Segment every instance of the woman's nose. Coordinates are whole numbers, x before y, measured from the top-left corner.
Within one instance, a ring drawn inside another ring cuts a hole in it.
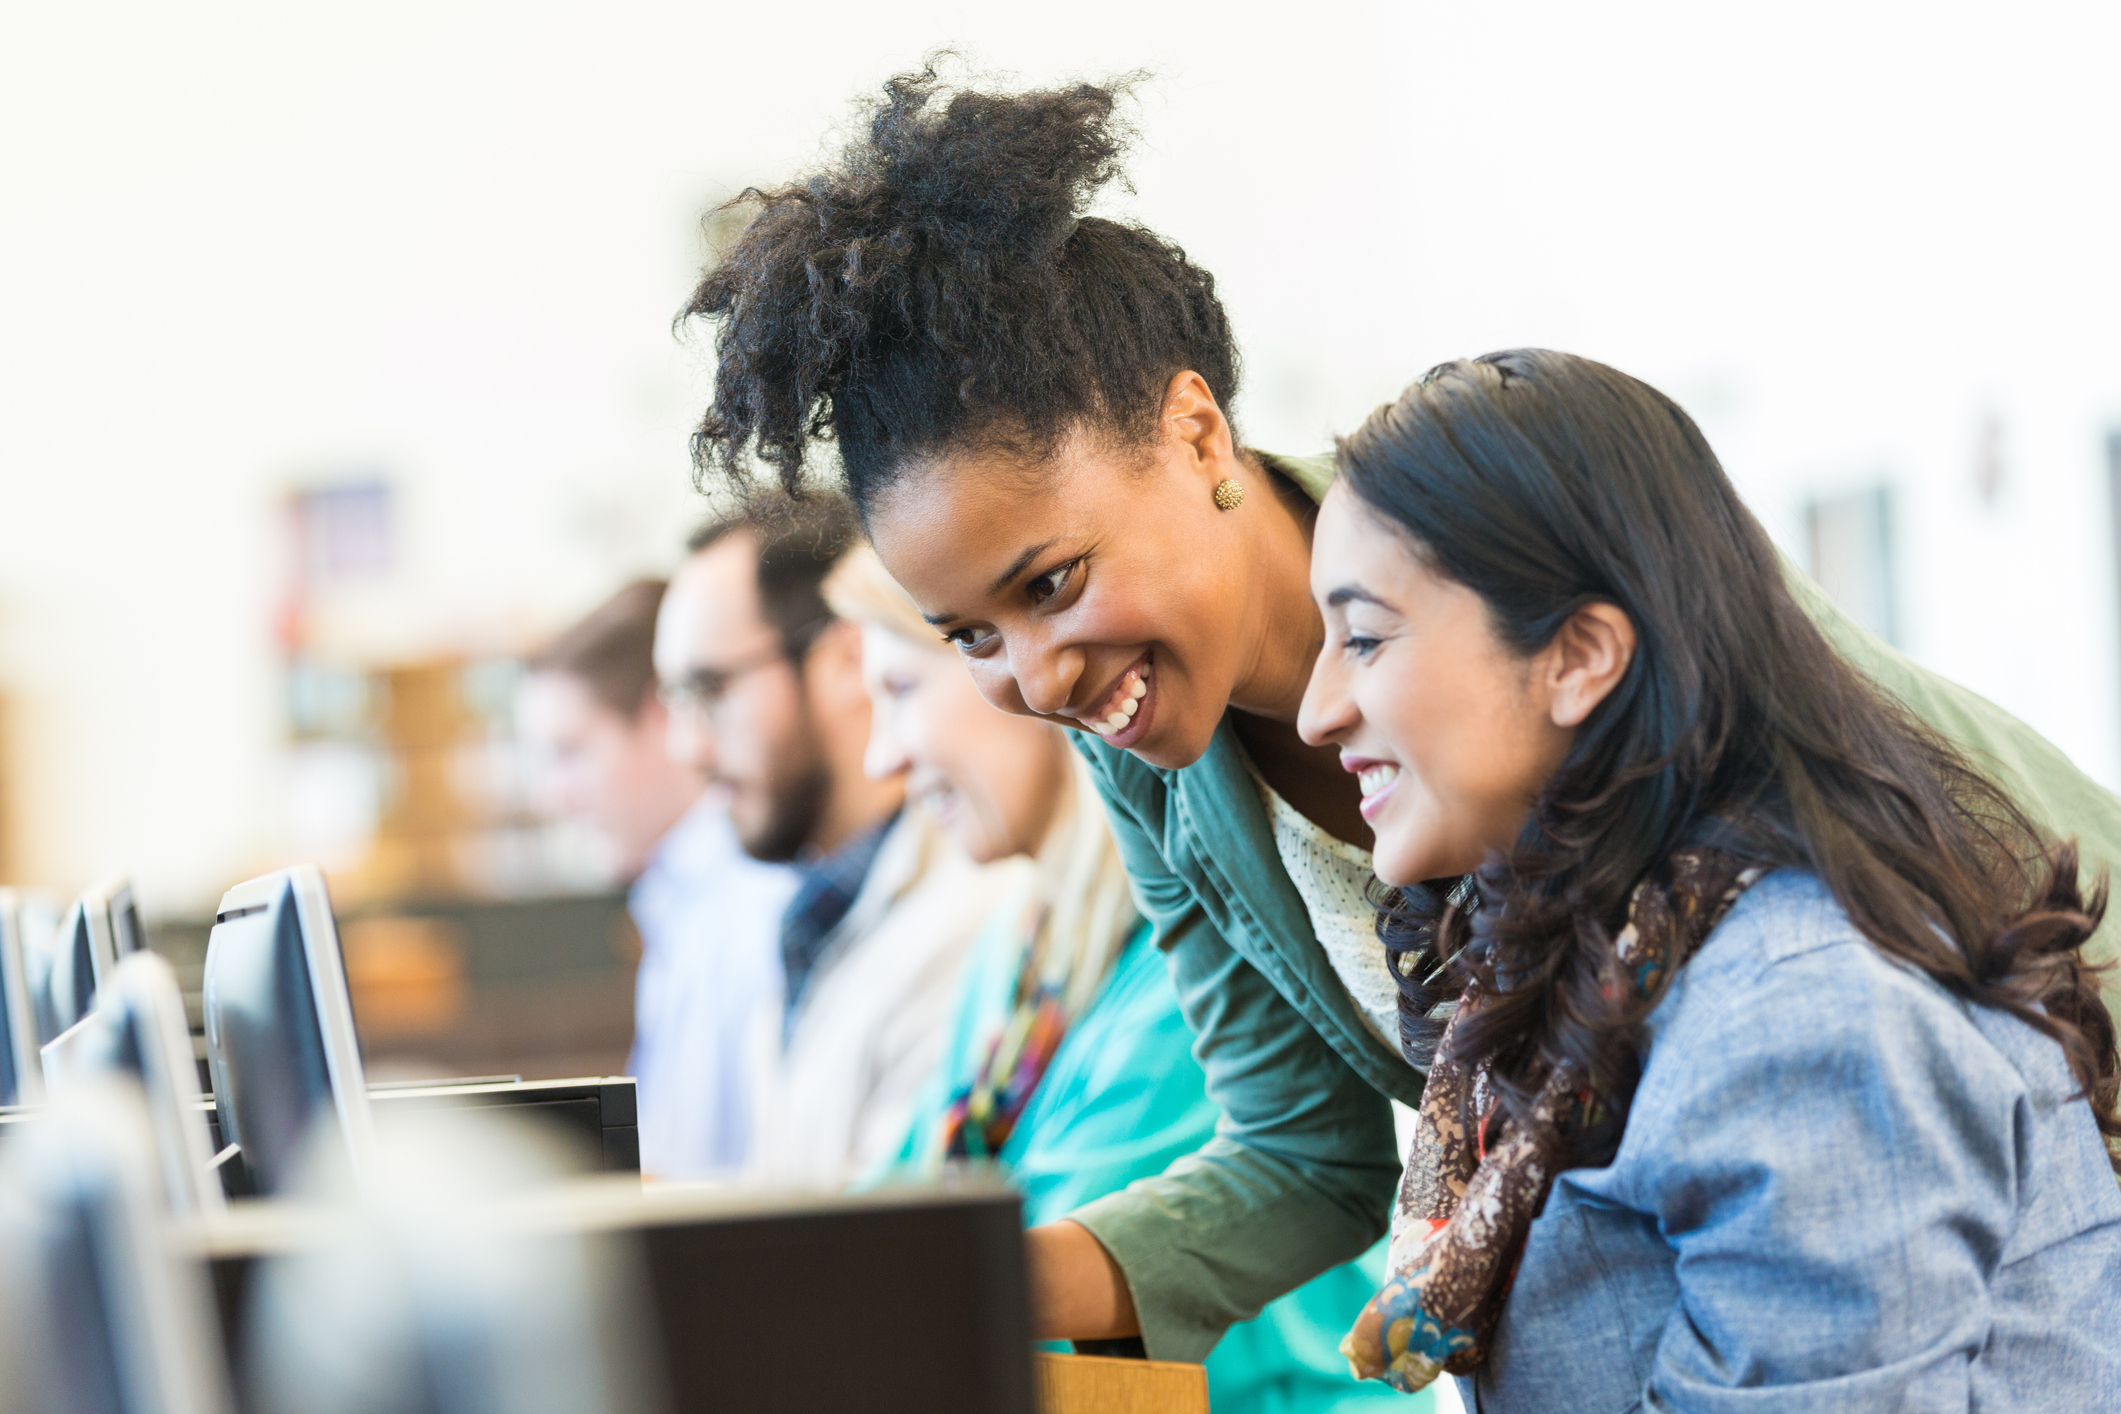
[[[865,774],[873,779],[887,780],[909,769],[913,763],[888,710],[880,708],[872,713],[872,726],[863,761]]]
[[[1025,709],[1032,713],[1049,716],[1061,714],[1067,707],[1081,676],[1083,659],[1081,653],[1072,649],[1051,647],[1035,640],[1021,645],[1010,644],[1008,659],[1019,697]]]
[[[1360,713],[1347,689],[1346,675],[1329,647],[1318,655],[1301,704],[1297,724],[1300,738],[1315,747],[1341,740],[1360,720]]]

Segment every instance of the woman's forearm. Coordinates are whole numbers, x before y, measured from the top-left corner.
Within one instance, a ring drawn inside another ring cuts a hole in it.
[[[1139,1320],[1122,1271],[1100,1242],[1086,1228],[1065,1219],[1030,1229],[1026,1234],[1034,1336],[1049,1340],[1097,1340],[1139,1335]]]

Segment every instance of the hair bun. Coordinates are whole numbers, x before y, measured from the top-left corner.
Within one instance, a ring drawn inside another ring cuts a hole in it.
[[[1039,260],[1051,255],[1067,240],[1096,191],[1122,176],[1118,162],[1134,133],[1115,113],[1134,77],[1108,85],[1079,84],[1065,89],[1009,93],[950,88],[939,73],[940,55],[920,71],[891,79],[869,125],[871,170],[853,174],[871,181],[876,213],[888,222],[887,236],[912,237],[935,254],[970,262]]]
[[[1153,437],[1166,386],[1179,370],[1196,371],[1225,409],[1238,383],[1236,351],[1211,277],[1169,242],[1134,224],[1081,216],[1099,189],[1123,178],[1119,161],[1134,132],[1117,111],[1140,77],[1024,93],[971,88],[943,79],[948,52],[888,82],[839,158],[785,186],[747,191],[732,205],[758,214],[705,274],[680,317],[717,320],[715,397],[693,436],[694,463],[746,486],[753,453],[793,495],[802,492],[806,449],[820,438],[835,441],[846,490],[864,513],[881,486],[934,452],[975,443],[1035,460],[1084,423],[1137,443]]]

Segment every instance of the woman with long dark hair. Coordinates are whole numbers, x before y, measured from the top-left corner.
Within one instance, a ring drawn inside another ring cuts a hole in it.
[[[1358,1369],[1412,1390],[1446,1369],[1475,1377],[1483,1409],[1719,1408],[1744,1385],[1745,1408],[2121,1409],[2121,1197],[2105,1139],[2121,1134],[2114,1028],[2081,948],[2104,910],[2103,885],[2085,896],[2073,845],[2052,843],[1980,768],[1845,664],[1789,595],[1772,550],[1688,416],[1645,384],[1582,358],[1528,349],[1440,367],[1342,443],[1342,475],[1318,516],[1312,583],[1328,629],[1299,721],[1305,740],[1336,747],[1361,785],[1379,879],[1399,886],[1386,936],[1408,1030],[1434,1059],[1400,1199],[1389,1281],[1347,1342]]]
[[[1408,1034],[1368,904],[1370,831],[1337,753],[1301,741],[1295,718],[1325,631],[1308,591],[1314,521],[1335,466],[1246,449],[1230,422],[1240,362],[1212,277],[1173,244],[1140,226],[1086,214],[1093,194],[1120,174],[1123,87],[1088,85],[1039,92],[949,91],[932,69],[893,80],[844,154],[798,182],[748,195],[752,223],[701,282],[684,314],[717,322],[715,394],[693,444],[703,474],[769,478],[800,490],[824,440],[884,562],[997,706],[1074,728],[1186,1013],[1224,1125],[1200,1153],[1029,1235],[1041,1330],[1071,1339],[1141,1335],[1153,1356],[1198,1360],[1230,1323],[1370,1246],[1383,1231],[1400,1165],[1389,1099],[1419,1105],[1427,1056]],[[1920,715],[2010,774],[2028,808],[2101,861],[2121,858],[2121,806],[2036,735],[1983,701],[1916,669],[1811,598],[1805,608],[1843,653]]]

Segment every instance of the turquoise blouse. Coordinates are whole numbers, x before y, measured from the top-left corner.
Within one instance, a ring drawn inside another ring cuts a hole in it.
[[[1212,1138],[1218,1122],[1168,968],[1144,926],[1124,947],[1102,992],[1064,1038],[1000,1156],[1000,1164],[1021,1194],[1027,1226],[1062,1218],[1079,1206],[1156,1174]],[[1256,1318],[1233,1326],[1204,1360],[1214,1409],[1268,1413],[1389,1409],[1418,1414],[1430,1407],[1377,1385],[1354,1382],[1336,1343],[1382,1278],[1382,1243],[1358,1259],[1338,1266],[1266,1306]],[[975,944],[953,1011],[942,1060],[916,1101],[914,1124],[892,1167],[902,1174],[934,1154],[946,1105],[983,1060],[991,1038],[1008,1016],[1021,963],[1020,942],[1008,923],[1013,914],[992,922]]]

